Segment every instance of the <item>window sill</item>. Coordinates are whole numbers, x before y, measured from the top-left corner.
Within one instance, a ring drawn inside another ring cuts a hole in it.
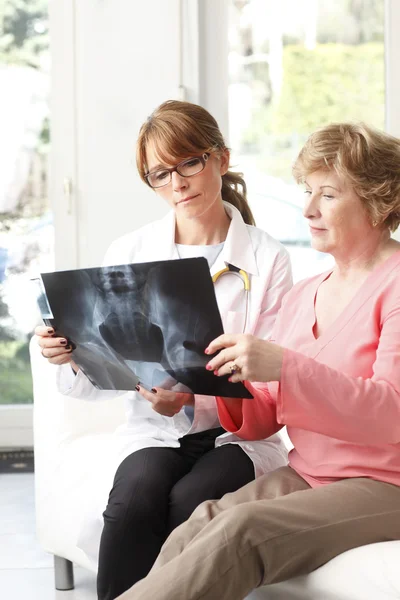
[[[0,406],[0,448],[33,448],[33,404],[28,405],[4,405]]]

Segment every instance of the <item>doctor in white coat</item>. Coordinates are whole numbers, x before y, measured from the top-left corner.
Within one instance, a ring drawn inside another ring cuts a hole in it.
[[[92,495],[82,499],[82,521],[79,545],[98,565],[98,595],[100,600],[112,600],[148,573],[164,541],[172,529],[188,518],[197,505],[208,499],[216,499],[287,463],[284,445],[278,434],[265,440],[248,442],[222,430],[218,419],[215,398],[155,388],[150,392],[139,386],[134,392],[124,392],[127,406],[127,424],[115,432],[113,445],[93,468]],[[202,256],[207,259],[212,277],[229,265],[246,272],[251,290],[246,293],[243,277],[236,272],[223,273],[215,282],[216,297],[226,333],[247,333],[268,339],[283,297],[293,284],[288,254],[281,244],[256,227],[246,199],[246,187],[241,175],[229,170],[229,153],[215,119],[202,107],[185,102],[168,101],[156,109],[141,128],[137,148],[137,166],[143,180],[172,207],[167,216],[115,241],[106,254],[104,265],[144,262]],[[45,327],[36,329],[43,356],[58,367],[58,387],[63,394],[94,401],[108,398],[117,392],[96,389],[73,361],[73,352],[67,341]]]

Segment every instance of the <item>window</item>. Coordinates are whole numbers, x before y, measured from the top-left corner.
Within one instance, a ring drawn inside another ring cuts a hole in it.
[[[0,0],[0,154],[2,167],[0,177],[0,405],[32,403],[32,384],[30,371],[28,347],[29,339],[38,321],[38,313],[28,279],[39,271],[53,270],[53,227],[47,192],[47,168],[49,145],[49,116],[48,112],[49,58],[47,2],[40,0]]]
[[[334,2],[314,0],[229,0],[229,137],[232,150],[232,163],[244,172],[249,191],[248,197],[257,225],[284,243],[291,255],[295,280],[323,271],[332,264],[332,259],[311,249],[307,224],[302,216],[303,195],[291,178],[291,164],[309,134],[318,127],[333,121],[363,120],[383,130],[385,119],[384,27],[384,0],[338,0]]]

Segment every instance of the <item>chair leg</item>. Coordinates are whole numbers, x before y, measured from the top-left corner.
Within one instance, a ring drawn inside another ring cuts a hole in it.
[[[58,590],[70,590],[74,588],[73,563],[65,558],[57,556],[54,556],[55,587]]]

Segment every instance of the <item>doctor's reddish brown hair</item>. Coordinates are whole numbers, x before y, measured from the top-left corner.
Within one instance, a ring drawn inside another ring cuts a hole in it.
[[[298,183],[303,183],[309,174],[318,170],[334,170],[355,192],[362,201],[372,224],[394,232],[400,224],[400,140],[384,132],[375,129],[363,123],[333,123],[318,130],[309,137],[293,165],[293,175]]]
[[[147,183],[145,176],[148,172],[146,161],[146,150],[149,143],[154,144],[155,150],[159,159],[166,164],[173,164],[189,157],[210,153],[218,156],[227,148],[222,134],[216,121],[209,112],[199,105],[187,102],[169,100],[160,105],[150,116],[142,126],[139,133],[136,152],[136,159],[138,171],[142,180]],[[247,189],[242,174],[228,170],[222,177],[222,185],[221,194],[223,199],[237,208],[246,224],[254,225],[255,221],[247,200]]]

